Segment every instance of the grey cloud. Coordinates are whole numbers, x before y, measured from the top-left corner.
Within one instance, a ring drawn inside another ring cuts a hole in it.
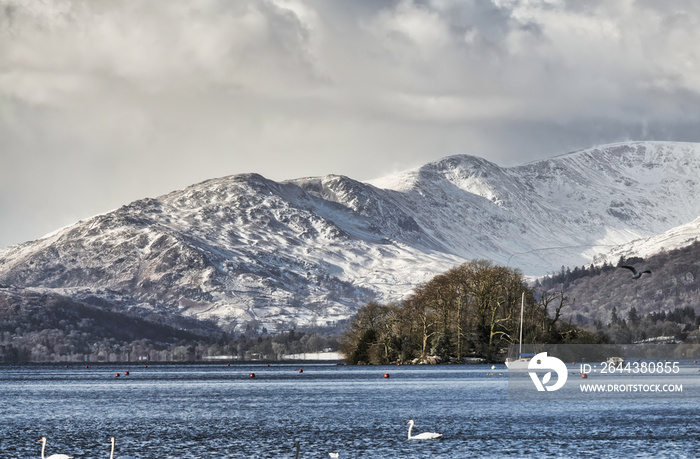
[[[254,171],[275,179],[337,172],[366,180],[452,154],[476,154],[501,164],[512,165],[602,143],[638,139],[697,140],[700,50],[700,6],[695,2],[551,2],[427,0],[329,2],[321,0],[175,1],[168,2],[63,0],[52,2],[0,1],[0,212],[9,219],[0,226],[0,246],[35,238],[55,228],[144,196],[153,196],[211,177]]]

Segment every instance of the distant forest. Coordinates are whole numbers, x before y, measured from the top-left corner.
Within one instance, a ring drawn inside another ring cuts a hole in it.
[[[610,321],[613,306],[621,313],[626,314],[633,306],[640,315],[654,312],[669,311],[684,307],[691,307],[700,315],[700,242],[696,241],[688,246],[670,251],[663,251],[646,259],[638,258],[620,258],[614,266],[607,263],[600,266],[593,265],[571,268],[562,267],[560,272],[537,281],[535,287],[562,290],[577,301],[572,306],[572,312],[580,314],[580,318],[590,321],[600,320],[605,323]],[[621,265],[631,265],[640,270],[651,269],[652,275],[645,275],[640,279],[632,280],[630,271],[618,267]]]
[[[639,257],[631,257],[626,259],[622,256],[616,265],[612,265],[606,262],[599,266],[592,264],[588,266],[576,267],[573,270],[569,267],[562,266],[560,272],[537,280],[535,284],[536,287],[551,288],[562,288],[567,289],[575,282],[581,279],[585,279],[595,277],[604,273],[608,273],[614,271],[619,267],[623,265],[633,266],[636,264],[640,264],[644,263],[644,259]]]
[[[214,357],[228,357],[232,360],[278,360],[282,355],[310,353],[338,349],[337,329],[294,331],[273,335],[250,330],[246,333],[234,334],[223,333],[215,325],[182,318],[175,324],[158,323],[155,317],[145,318],[114,311],[100,301],[98,305],[73,300],[59,295],[5,288],[0,290],[0,362],[135,362],[204,361]]]
[[[606,334],[612,343],[630,343],[661,336],[673,336],[676,340],[697,341],[700,327],[700,242],[696,241],[688,246],[670,251],[663,251],[647,259],[636,257],[620,258],[615,265],[606,263],[600,266],[593,265],[571,268],[562,267],[560,272],[536,281],[535,288],[564,290],[574,300],[569,311],[569,320],[587,330]],[[639,270],[649,269],[653,272],[638,279],[631,279],[631,271],[619,267],[623,265],[634,266]]]

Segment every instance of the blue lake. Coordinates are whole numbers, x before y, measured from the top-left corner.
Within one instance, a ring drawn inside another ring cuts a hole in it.
[[[298,441],[301,458],[328,458],[330,452],[337,452],[340,458],[578,457],[697,457],[700,453],[700,402],[694,400],[679,402],[652,400],[600,401],[513,401],[508,399],[508,377],[484,365],[464,366],[428,366],[356,367],[304,363],[292,365],[267,364],[137,365],[44,365],[0,366],[0,458],[39,458],[41,453],[40,437],[47,437],[46,455],[64,453],[79,458],[110,458],[110,437],[116,437],[116,457],[155,458],[294,458]],[[444,434],[441,440],[407,441],[407,420],[415,420],[414,434],[429,430]]]

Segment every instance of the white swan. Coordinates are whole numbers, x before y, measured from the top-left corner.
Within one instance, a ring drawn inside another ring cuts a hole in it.
[[[111,448],[110,459],[114,459],[115,441],[115,437],[111,437]],[[117,459],[136,459],[131,456],[119,456],[119,458]]]
[[[72,456],[70,456],[63,454],[54,454],[50,456],[46,457],[45,456],[45,448],[47,440],[44,436],[38,441],[42,443],[42,447],[41,456],[42,459],[72,459]]]
[[[435,439],[442,437],[442,434],[433,432],[429,432],[421,433],[417,435],[413,436],[411,435],[412,429],[414,425],[414,420],[409,420],[407,424],[409,425],[408,435],[408,439],[411,440]]]

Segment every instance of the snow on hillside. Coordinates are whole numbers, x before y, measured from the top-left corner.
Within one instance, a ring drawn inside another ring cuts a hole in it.
[[[254,173],[209,180],[154,199],[144,199],[69,226],[44,238],[0,250],[0,283],[49,289],[73,296],[118,296],[144,308],[215,320],[226,327],[239,328],[251,323],[279,329],[314,323],[322,324],[349,317],[359,305],[371,300],[383,302],[399,300],[436,274],[470,259],[483,258],[520,269],[529,277],[558,271],[562,265],[577,266],[591,262],[595,255],[642,238],[656,236],[692,221],[700,214],[700,144],[662,142],[640,142],[601,146],[507,169],[480,158],[465,155],[448,157],[406,172],[365,183],[337,175],[274,182]]]
[[[640,238],[657,234],[690,221],[700,214],[700,148],[697,144],[649,142],[639,142],[594,148],[512,168],[501,168],[482,159],[465,156],[450,157],[408,172],[370,182],[399,192],[411,208],[418,209],[417,221],[449,247],[452,252],[466,258],[480,257],[521,268],[526,274],[541,275],[557,270],[563,265],[575,266],[589,262],[596,253]]]
[[[646,258],[652,255],[665,251],[669,251],[688,246],[695,242],[700,240],[700,216],[690,223],[673,228],[661,234],[645,238],[637,239],[631,242],[599,254],[595,256],[593,262],[599,265],[606,263],[615,265],[621,257],[627,258],[636,257]]]

